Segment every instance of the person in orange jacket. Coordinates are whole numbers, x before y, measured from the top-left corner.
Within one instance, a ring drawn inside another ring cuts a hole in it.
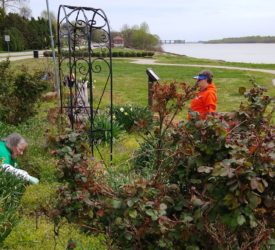
[[[199,92],[195,94],[197,95],[191,100],[190,107],[190,111],[193,112],[197,112],[200,114],[200,118],[202,119],[206,119],[207,115],[208,114],[216,111],[217,94],[217,90],[212,80],[213,76],[212,72],[207,70],[202,70],[198,75],[193,78],[197,80],[197,82],[196,83],[199,89]],[[190,114],[189,117],[187,118],[190,118]]]

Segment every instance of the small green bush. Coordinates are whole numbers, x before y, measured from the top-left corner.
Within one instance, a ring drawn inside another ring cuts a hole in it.
[[[109,143],[111,138],[111,129],[110,116],[109,116],[105,113],[103,113],[95,116],[93,128],[95,132],[93,132],[91,136],[95,139],[94,140],[100,143],[102,142]],[[119,136],[123,134],[123,127],[115,120],[113,120],[112,133],[113,131],[113,139],[117,139]]]
[[[117,51],[113,51],[112,54],[113,57],[118,57],[118,52]]]
[[[101,56],[101,52],[97,51],[96,51],[92,53],[92,56],[95,57],[100,57]]]
[[[127,51],[124,53],[125,58],[126,57],[130,57],[131,55],[131,53]]]
[[[119,51],[118,53],[119,57],[124,57],[125,56],[124,51]]]
[[[126,131],[129,131],[134,130],[138,128],[141,129],[145,127],[148,127],[152,122],[152,113],[148,107],[143,107],[135,105],[126,105],[122,106],[115,106],[113,107],[113,111],[116,121],[123,126]]]
[[[148,55],[146,51],[142,51],[144,52],[140,52],[142,53],[142,57],[146,57]]]
[[[15,125],[27,120],[27,119],[35,114],[37,105],[43,94],[48,87],[48,83],[42,80],[44,72],[35,72],[34,74],[28,73],[26,68],[22,67],[19,73],[14,73],[11,69],[9,60],[0,63],[0,120],[10,124],[15,124]]]
[[[16,127],[9,124],[6,124],[0,121],[0,138],[3,138],[12,133],[16,130]]]
[[[130,54],[131,57],[136,57],[137,55],[135,51],[131,51]]]

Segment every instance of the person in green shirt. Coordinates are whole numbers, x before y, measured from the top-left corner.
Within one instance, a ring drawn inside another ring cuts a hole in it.
[[[30,175],[24,170],[18,168],[16,158],[24,153],[28,145],[26,141],[20,134],[16,133],[13,133],[8,136],[7,137],[0,140],[0,171],[2,171],[2,169],[6,172],[8,172],[13,175],[20,179],[27,181],[33,184],[38,184],[39,180],[36,178]]]
[[[17,163],[16,159],[18,156],[23,154],[28,145],[26,141],[20,134],[16,133],[13,133],[7,136],[7,137],[0,140],[0,163],[3,164],[8,164],[14,167],[17,167]]]

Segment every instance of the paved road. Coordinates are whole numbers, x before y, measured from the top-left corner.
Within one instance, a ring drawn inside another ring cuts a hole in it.
[[[26,51],[22,52],[18,52],[4,53],[0,53],[0,61],[6,60],[6,59],[8,56],[10,61],[20,60],[24,59],[33,58],[33,51]],[[40,57],[43,56],[43,50],[41,50],[40,49],[39,54]]]

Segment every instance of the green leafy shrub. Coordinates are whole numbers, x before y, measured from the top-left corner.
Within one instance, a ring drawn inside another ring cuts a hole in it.
[[[0,166],[0,183],[1,187],[0,192],[0,209],[1,213],[0,218],[0,246],[3,241],[8,235],[18,220],[18,215],[17,213],[20,203],[21,196],[23,195],[25,187],[24,186],[24,182],[16,177],[9,173],[4,172]]]
[[[104,112],[104,113],[96,115],[94,119],[93,130],[95,131],[90,135],[94,138],[93,139],[99,143],[104,142],[109,143],[111,138],[111,127],[110,116]],[[113,120],[112,128],[113,138],[113,139],[117,139],[123,133],[123,129],[121,125],[115,120]]]
[[[124,57],[125,55],[124,51],[119,51],[118,53],[119,57]]]
[[[145,51],[142,52],[142,57],[146,57],[147,56],[147,52]]]
[[[89,165],[86,152],[80,149],[75,140],[75,146],[64,155],[64,150],[58,151],[59,165],[63,171],[66,183],[59,190],[58,214],[56,218],[66,217],[70,222],[77,223],[89,233],[103,232],[109,236],[117,246],[123,249],[253,249],[268,248],[273,243],[274,225],[274,204],[275,128],[270,122],[271,113],[267,113],[267,107],[275,99],[264,95],[264,90],[257,85],[245,94],[248,101],[242,104],[234,119],[221,115],[209,116],[207,120],[200,120],[198,115],[192,113],[190,120],[185,124],[174,124],[173,119],[183,106],[194,94],[193,88],[181,83],[180,87],[175,84],[167,85],[155,84],[154,89],[154,100],[153,111],[158,114],[158,126],[147,133],[153,140],[155,158],[151,168],[155,170],[149,178],[137,175],[127,184],[114,188],[108,184],[108,177],[97,164]],[[262,108],[255,110],[255,105]]]
[[[119,50],[121,51],[112,51],[112,56],[115,57],[145,57],[147,56],[152,57],[154,54],[154,52],[145,51],[141,51],[131,50],[123,51]],[[100,57],[100,56],[104,57],[109,56],[109,52],[107,51],[94,51],[93,53],[92,51],[92,56],[96,57]],[[74,54],[76,56],[88,57],[89,55],[88,51],[84,51],[80,50],[79,51],[75,51]],[[52,57],[52,51],[51,51],[48,50],[43,52],[44,57]],[[67,51],[62,51],[62,55],[63,57],[67,57],[69,56],[69,52]],[[58,54],[57,51],[56,54]]]
[[[113,57],[118,57],[119,55],[120,54],[116,51],[113,51],[112,54]]]
[[[135,51],[131,51],[130,54],[131,57],[136,57],[137,55]]]
[[[131,55],[131,53],[127,51],[124,53],[125,58],[126,57],[130,57]]]
[[[106,51],[102,51],[101,54],[102,57],[106,57],[107,56],[107,52]]]
[[[10,67],[10,63],[8,60],[0,63],[0,119],[7,123],[13,124],[17,124],[22,122],[26,120],[35,114],[38,101],[41,99],[42,95],[48,86],[47,82],[42,80],[43,72],[38,72],[31,74],[27,72],[26,68],[22,68],[20,72],[15,74],[11,71]]]
[[[135,105],[125,105],[123,106],[114,106],[113,108],[113,112],[115,120],[124,127],[125,130],[128,131],[134,130],[138,128],[141,129],[148,128],[152,123],[152,113],[148,107],[143,107]]]
[[[24,37],[21,31],[19,30],[15,27],[12,27],[7,31],[10,36],[10,50],[13,51],[22,51],[26,48],[25,47],[26,42]]]
[[[9,124],[6,124],[0,121],[0,138],[3,138],[12,133],[16,130],[16,127]]]

